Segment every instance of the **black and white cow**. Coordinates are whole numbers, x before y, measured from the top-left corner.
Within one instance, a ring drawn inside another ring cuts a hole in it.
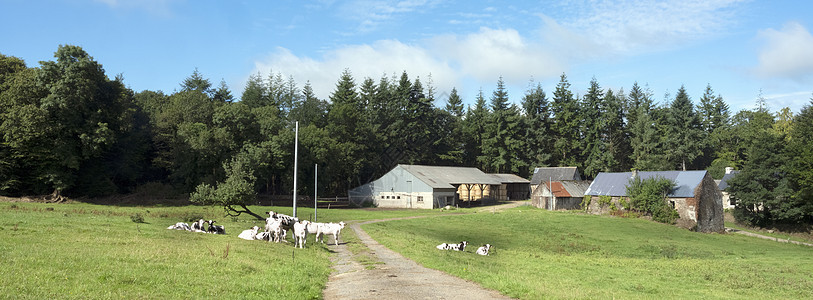
[[[437,246],[436,247],[437,249],[442,250],[447,250],[464,251],[464,250],[468,243],[467,241],[462,241],[461,243],[457,244],[450,244],[444,243]]]

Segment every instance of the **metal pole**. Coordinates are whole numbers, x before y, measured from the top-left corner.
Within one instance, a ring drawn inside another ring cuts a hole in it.
[[[293,217],[297,218],[297,181],[298,155],[298,120],[295,124],[295,143],[294,164],[293,187]]]
[[[318,178],[318,164],[315,164],[314,175],[315,178],[314,181],[314,222],[317,222],[317,196],[318,188],[317,190]]]

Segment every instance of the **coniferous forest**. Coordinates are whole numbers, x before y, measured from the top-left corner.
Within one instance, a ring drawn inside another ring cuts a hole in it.
[[[531,82],[522,95],[508,95],[502,79],[495,74],[496,88],[492,91],[480,90],[475,99],[461,99],[456,89],[440,92],[432,85],[431,76],[383,76],[379,78],[354,78],[350,69],[339,75],[329,99],[316,98],[309,82],[299,83],[281,73],[251,76],[241,91],[231,91],[225,82],[215,83],[194,70],[172,94],[147,90],[137,92],[129,89],[121,76],[111,78],[96,60],[78,46],[60,46],[51,60],[30,69],[19,57],[0,55],[0,196],[40,195],[90,197],[132,193],[144,188],[164,187],[202,203],[250,203],[258,195],[290,194],[293,188],[294,123],[299,121],[299,194],[313,193],[314,164],[319,164],[319,195],[344,196],[348,189],[378,178],[399,163],[477,167],[488,173],[513,173],[528,179],[536,166],[576,166],[589,179],[599,173],[635,170],[708,170],[715,179],[721,179],[727,166],[742,171],[729,182],[732,197],[738,201],[734,214],[739,221],[754,225],[813,223],[813,107],[808,105],[796,113],[787,108],[772,113],[759,95],[754,109],[734,112],[709,84],[699,99],[691,99],[687,90],[676,82],[677,93],[657,102],[647,86],[634,82],[625,90],[604,89],[594,77],[583,95],[576,94],[563,73],[553,91],[543,91],[541,83]]]

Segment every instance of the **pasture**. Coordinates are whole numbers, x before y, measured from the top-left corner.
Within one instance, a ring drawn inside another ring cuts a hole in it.
[[[444,271],[455,276],[480,283],[484,287],[497,290],[506,295],[522,299],[574,298],[737,299],[813,299],[813,248],[757,239],[738,235],[702,234],[644,220],[596,216],[565,212],[553,212],[527,207],[519,207],[505,212],[473,214],[447,217],[401,220],[363,225],[364,230],[382,244],[427,267]],[[436,250],[435,246],[441,243],[456,243],[464,240],[470,242],[465,252]],[[493,245],[491,255],[487,257],[474,254],[478,247],[487,243]]]
[[[320,298],[330,272],[330,248],[313,242],[313,236],[309,237],[306,249],[294,249],[291,243],[276,244],[259,241],[246,241],[236,237],[241,231],[255,225],[262,226],[263,222],[245,215],[235,219],[223,217],[222,208],[196,206],[174,207],[117,207],[78,203],[64,204],[18,203],[0,202],[0,298],[16,299],[81,298],[142,298],[146,299],[199,298],[266,298],[284,294],[289,299],[309,299]],[[424,213],[435,214],[439,212],[339,210],[319,209],[319,221],[326,222],[343,220],[400,217]],[[226,228],[227,235],[217,235],[165,229],[178,221],[198,218],[213,219]],[[273,210],[291,215],[291,207],[250,207],[254,212],[262,213]],[[299,209],[298,215],[307,218],[312,215],[313,209]],[[352,230],[345,230],[341,235],[352,241]],[[132,222],[135,215],[141,216],[145,223]]]
[[[388,247],[422,264],[522,299],[559,298],[813,298],[813,248],[779,243],[734,235],[700,234],[643,220],[590,216],[521,207],[496,213],[464,209],[453,211],[350,209],[319,209],[319,222],[384,219],[417,216],[427,217],[369,224],[362,226],[372,237]],[[0,202],[0,298],[17,299],[67,298],[133,298],[154,299],[177,298],[264,298],[284,296],[288,299],[320,299],[330,273],[331,247],[315,244],[311,235],[305,249],[294,249],[292,243],[279,244],[237,239],[241,231],[263,223],[248,216],[226,218],[221,208],[196,206],[170,207],[132,207],[106,206],[80,203],[56,204]],[[197,218],[214,219],[226,228],[226,236],[165,229],[168,225]],[[343,231],[341,239],[369,269],[379,265],[348,228]],[[441,251],[434,248],[442,242],[455,243],[463,240],[470,241],[466,252]],[[263,213],[272,210],[291,215],[291,207],[250,207],[254,212]],[[494,245],[490,257],[472,253],[485,242]],[[311,219],[313,209],[299,208],[299,218]],[[142,217],[145,223],[135,223],[136,216]]]

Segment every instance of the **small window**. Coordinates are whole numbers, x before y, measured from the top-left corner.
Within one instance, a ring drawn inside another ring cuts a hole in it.
[[[380,195],[381,199],[385,199],[385,196],[381,195],[381,197]]]
[[[417,196],[417,202],[423,202],[423,196]]]
[[[396,196],[397,199],[401,199],[400,196]]]
[[[669,201],[672,209],[675,209],[675,201],[671,200]]]

